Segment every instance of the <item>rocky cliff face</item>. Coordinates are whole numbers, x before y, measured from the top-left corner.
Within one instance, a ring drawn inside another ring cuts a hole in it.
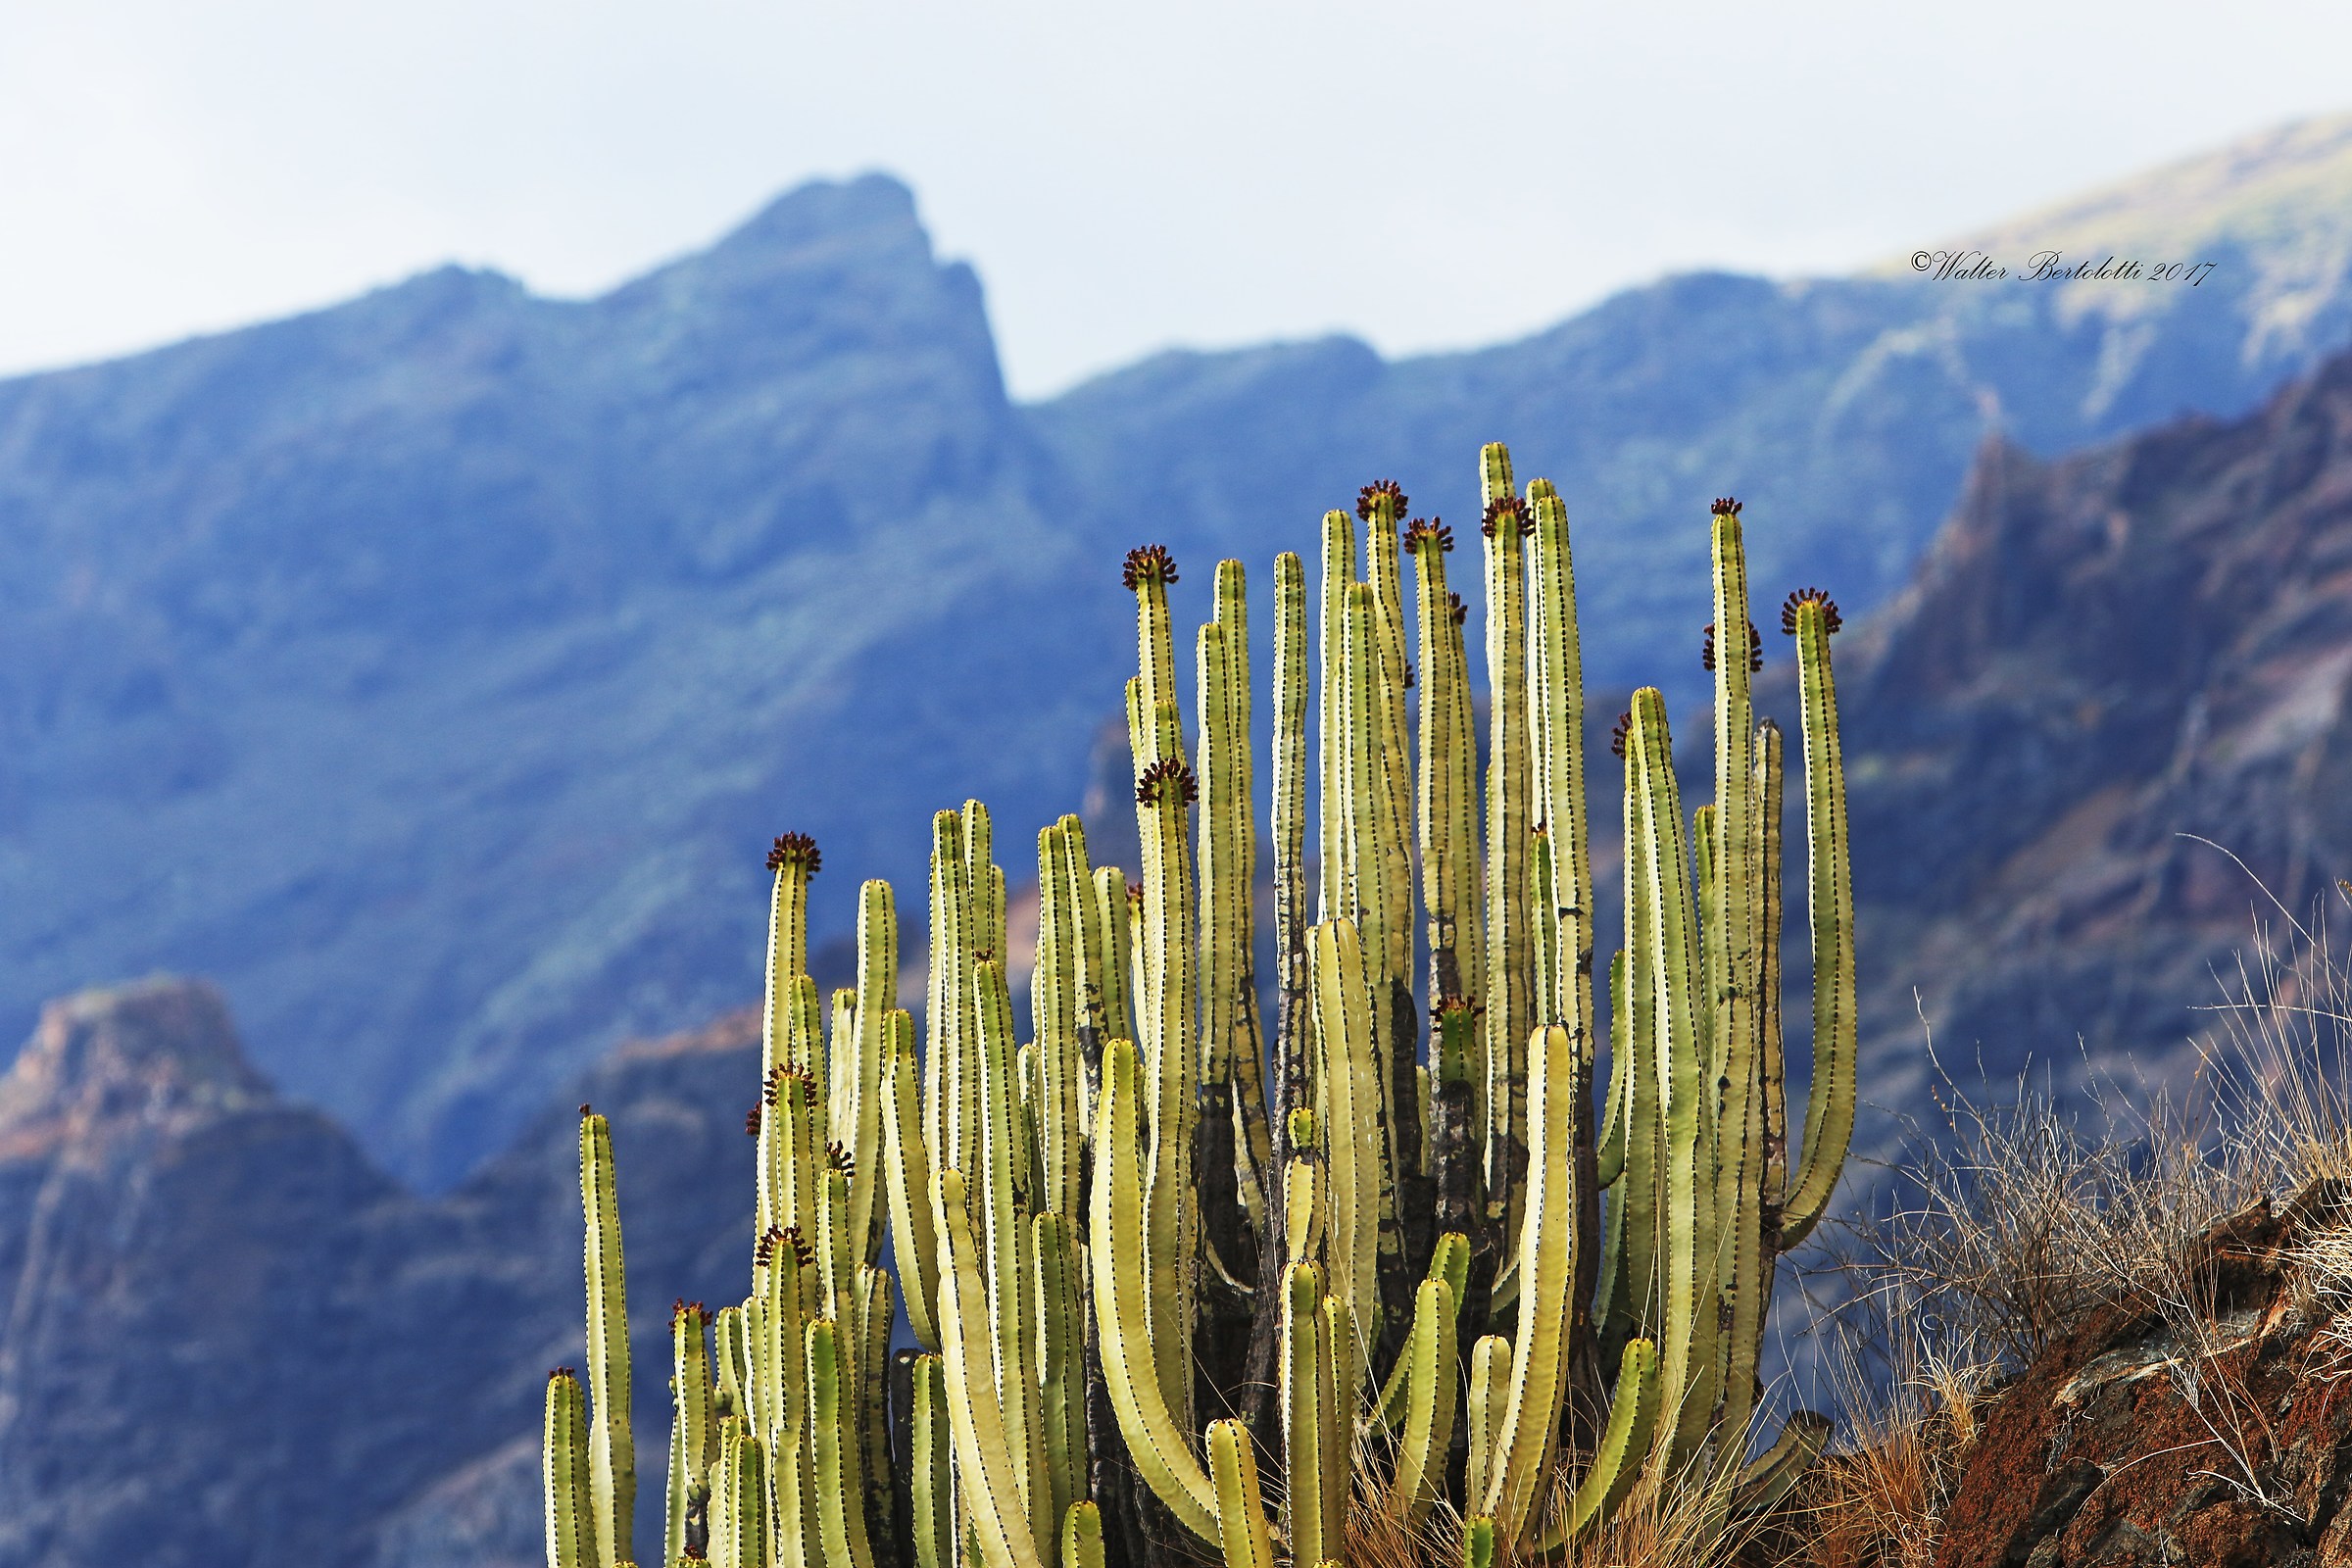
[[[544,1366],[577,1358],[580,1280],[574,1115],[552,1112],[456,1193],[424,1200],[401,1191],[325,1116],[280,1099],[243,1059],[217,993],[202,984],[158,980],[54,1003],[0,1088],[0,1564],[21,1568],[136,1562],[161,1568],[529,1560],[538,1557],[535,1436]],[[749,1250],[751,1160],[739,1116],[757,1073],[752,1022],[738,1015],[698,1034],[619,1051],[584,1081],[616,1129],[640,1364],[663,1365],[671,1295],[725,1297]],[[666,1431],[660,1378],[648,1377],[637,1416],[657,1454]]]
[[[0,1022],[77,985],[162,966],[214,974],[234,998],[267,1071],[350,1123],[404,1176],[446,1184],[502,1145],[553,1088],[621,1037],[714,1014],[757,989],[757,949],[738,913],[762,898],[765,843],[787,825],[814,832],[848,873],[840,924],[865,873],[919,885],[930,809],[980,793],[1020,822],[1050,818],[1079,788],[1087,733],[1115,694],[1038,674],[1081,667],[1084,640],[1046,587],[1073,541],[1047,523],[1045,478],[1001,383],[975,278],[933,258],[904,187],[879,177],[789,195],[713,249],[585,304],[535,300],[507,278],[448,270],[318,314],[100,367],[0,383]]]
[[[1948,1063],[1981,1054],[1997,1081],[2033,1057],[2068,1072],[2126,1051],[2161,1076],[2210,1019],[2189,1009],[2222,1001],[2213,970],[2235,974],[2233,951],[2252,946],[2256,916],[2287,934],[2272,897],[2300,918],[2352,861],[2352,358],[2339,359],[2242,420],[2192,419],[2051,464],[1998,442],[1981,452],[1960,509],[1899,602],[1838,652],[1871,1050],[1864,1068],[1879,1100],[1916,1105],[1923,1071],[1915,987]]]

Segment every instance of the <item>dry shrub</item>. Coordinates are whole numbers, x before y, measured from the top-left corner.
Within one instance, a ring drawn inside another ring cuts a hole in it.
[[[2023,1076],[2001,1096],[1965,1094],[1938,1062],[1940,1136],[1914,1123],[1876,1205],[1846,1222],[1806,1270],[1809,1298],[1832,1300],[1827,1327],[1841,1348],[1829,1363],[1845,1436],[1805,1489],[1817,1542],[1805,1558],[1821,1568],[1916,1568],[1933,1560],[1938,1517],[1951,1496],[1984,1399],[2092,1310],[2124,1302],[2155,1315],[2184,1344],[2212,1349],[2184,1364],[2188,1398],[2237,1462],[2216,1476],[2267,1502],[2234,1436],[2264,1421],[2225,1374],[2210,1281],[2182,1261],[2215,1224],[2256,1202],[2280,1200],[2318,1179],[2352,1176],[2352,976],[2331,957],[2323,906],[2304,921],[2273,898],[2230,975],[2222,975],[2185,1093],[2094,1071],[2088,1104],[2068,1108]],[[2296,1258],[2306,1286],[2335,1316],[2328,1375],[2352,1375],[2352,1224],[2313,1236]]]

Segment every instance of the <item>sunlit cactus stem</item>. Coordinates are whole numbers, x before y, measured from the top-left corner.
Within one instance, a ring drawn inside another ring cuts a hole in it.
[[[631,1560],[636,1474],[631,1419],[631,1384],[624,1268],[610,1127],[605,1117],[582,1105],[579,1134],[580,1186],[584,1216],[589,1393],[595,1421],[589,1437],[590,1484],[594,1500],[596,1537],[604,1568]]]
[[[1270,766],[1273,1053],[1261,1025],[1249,607],[1242,564],[1222,562],[1188,662],[1178,662],[1166,548],[1129,553],[1137,665],[1124,690],[1140,863],[1097,867],[1075,815],[1040,829],[1027,1036],[1009,991],[1018,905],[978,800],[932,819],[923,1027],[899,1004],[899,914],[885,883],[858,889],[857,985],[823,996],[808,969],[812,841],[775,840],[759,1086],[752,1269],[742,1301],[673,1307],[664,1568],[1153,1568],[1222,1556],[1229,1568],[1333,1568],[1402,1532],[1472,1567],[1584,1560],[1641,1481],[1691,1505],[1704,1551],[1728,1548],[1736,1522],[1780,1504],[1829,1439],[1823,1419],[1798,1411],[1752,1460],[1750,1428],[1776,1259],[1823,1218],[1851,1139],[1855,1098],[1853,913],[1827,597],[1792,594],[1781,617],[1796,648],[1814,997],[1811,1100],[1791,1128],[1782,1041],[1784,739],[1757,709],[1745,521],[1735,501],[1712,508],[1713,798],[1686,804],[1660,689],[1641,688],[1618,722],[1625,944],[1607,973],[1610,1080],[1592,1125],[1600,1013],[1581,643],[1566,505],[1546,479],[1517,490],[1506,449],[1479,454],[1489,726],[1482,779],[1463,604],[1446,573],[1453,534],[1382,480],[1323,516],[1315,622],[1299,556],[1274,561]],[[542,1441],[550,1568],[621,1568],[633,1536],[627,1325],[611,1128],[582,1107],[587,1378],[551,1376]],[[891,1349],[901,1297],[918,1351]]]

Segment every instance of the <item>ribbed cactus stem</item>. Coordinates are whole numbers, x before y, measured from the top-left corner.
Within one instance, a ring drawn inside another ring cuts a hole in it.
[[[1701,1148],[1712,1127],[1713,1107],[1695,1004],[1701,985],[1690,863],[1662,694],[1644,687],[1634,694],[1628,754],[1640,785],[1638,832],[1644,868],[1643,941],[1650,972],[1645,984],[1652,996],[1661,1127],[1657,1266],[1661,1276],[1661,1443],[1676,1465],[1696,1448],[1712,1411],[1711,1400],[1701,1398],[1713,1377],[1715,1313],[1714,1192],[1700,1187]]]
[[[1352,849],[1340,804],[1331,793],[1333,779],[1344,779],[1347,768],[1348,713],[1345,650],[1348,590],[1357,580],[1355,521],[1349,513],[1336,510],[1325,513],[1322,530],[1322,583],[1319,595],[1317,641],[1320,649],[1319,775],[1324,792],[1320,816],[1320,874],[1319,922],[1351,914]]]
[[[1499,1335],[1481,1336],[1474,1348],[1468,1384],[1468,1442],[1465,1494],[1474,1508],[1484,1506],[1478,1500],[1494,1492],[1498,1478],[1513,1372],[1512,1343]]]
[[[835,1322],[819,1318],[805,1329],[806,1375],[808,1382],[813,1493],[818,1513],[819,1537],[826,1561],[835,1568],[872,1568],[873,1559],[865,1529],[863,1499],[850,1456],[855,1450],[849,1405],[844,1393],[844,1360]]]
[[[1605,1427],[1589,1467],[1573,1497],[1562,1527],[1567,1540],[1574,1541],[1610,1516],[1639,1476],[1643,1456],[1648,1449],[1657,1413],[1656,1348],[1648,1340],[1632,1340],[1625,1347]]]
[[[1102,1515],[1097,1504],[1091,1500],[1072,1503],[1066,1513],[1062,1524],[1060,1568],[1105,1568],[1106,1558]]]
[[[1186,1528],[1206,1543],[1216,1539],[1214,1489],[1171,1412],[1154,1367],[1146,1308],[1148,1291],[1137,1053],[1131,1042],[1113,1041],[1104,1054],[1097,1160],[1091,1203],[1089,1251],[1093,1301],[1103,1368],[1120,1432],[1146,1483]]]
[[[914,1568],[953,1568],[956,1560],[954,1523],[955,1508],[951,1427],[942,1358],[937,1353],[919,1356],[912,1367],[908,1452],[911,1533]]]
[[[1853,920],[1844,781],[1829,643],[1837,612],[1825,599],[1796,603],[1790,615],[1797,649],[1802,709],[1809,861],[1808,897],[1813,967],[1813,1066],[1801,1156],[1782,1218],[1782,1247],[1793,1247],[1807,1235],[1826,1207],[1849,1145],[1854,1111],[1856,1029]]]
[[[672,1310],[672,1374],[673,1424],[665,1516],[664,1562],[674,1564],[687,1548],[689,1514],[700,1496],[707,1497],[709,1469],[716,1438],[709,1344],[710,1315],[700,1302],[677,1301]],[[695,1542],[699,1554],[704,1544]]]
[[[1026,1458],[1014,1448],[991,1355],[988,1288],[962,1175],[946,1168],[936,1176],[937,1206],[945,1218],[943,1276],[940,1300],[949,1414],[953,1434],[957,1490],[987,1568],[1031,1568],[1040,1560],[1026,1501]]]
[[[1486,1176],[1490,1216],[1507,1238],[1517,1234],[1525,1178],[1526,1047],[1534,1017],[1534,935],[1528,899],[1531,767],[1528,737],[1526,508],[1514,493],[1508,449],[1491,442],[1481,454],[1482,500],[1486,510],[1487,660],[1491,707],[1486,827],[1485,983]],[[1516,1288],[1516,1275],[1508,1266],[1496,1283],[1496,1302],[1508,1301]]]
[[[1287,1269],[1283,1281],[1284,1300],[1280,1369],[1286,1481],[1284,1526],[1296,1561],[1316,1561],[1337,1551],[1342,1522],[1327,1518],[1329,1490],[1325,1484],[1325,1466],[1347,1464],[1346,1455],[1326,1455],[1327,1422],[1322,1411],[1326,1393],[1319,1308],[1323,1295],[1318,1270],[1299,1262]]]
[[[1218,773],[1223,780],[1228,836],[1235,847],[1228,889],[1228,942],[1235,960],[1233,1060],[1237,1150],[1242,1197],[1264,1247],[1265,1212],[1274,1185],[1273,1152],[1263,1069],[1264,1034],[1255,980],[1255,895],[1258,854],[1250,744],[1252,708],[1247,577],[1241,561],[1220,562],[1216,577],[1216,621],[1223,633],[1226,685],[1224,732],[1230,738]]]
[[[877,879],[864,882],[860,889],[858,930],[858,969],[850,1054],[836,1062],[832,1085],[832,1139],[848,1151],[871,1153],[882,1149],[883,1097],[882,1080],[894,1054],[893,1016],[898,1009],[897,980],[900,957],[895,905],[889,883]],[[860,1263],[875,1263],[880,1257],[887,1205],[878,1173],[869,1165],[852,1186],[851,1231],[854,1250]]]
[[[543,1479],[548,1568],[596,1568],[604,1560],[599,1550],[589,1459],[590,1441],[585,1394],[570,1368],[551,1372],[547,1386],[543,1437]]]
[[[1567,1029],[1554,1025],[1540,1029],[1531,1043],[1531,1133],[1528,1200],[1518,1251],[1519,1298],[1512,1386],[1498,1441],[1501,1454],[1485,1495],[1471,1500],[1480,1510],[1492,1514],[1506,1537],[1515,1539],[1527,1528],[1544,1497],[1569,1372],[1570,1298],[1577,1278],[1577,1206],[1574,1174],[1574,1127],[1583,1110],[1574,1092],[1579,1080],[1578,1045]]]
[[[1275,1568],[1273,1546],[1265,1515],[1254,1456],[1247,1426],[1238,1419],[1226,1418],[1211,1423],[1207,1433],[1210,1467],[1216,1490],[1220,1544],[1226,1568]]]
[[[590,1482],[594,1499],[596,1536],[605,1568],[634,1559],[632,1546],[636,1472],[631,1421],[631,1383],[624,1266],[610,1125],[605,1117],[582,1107],[579,1135],[580,1189],[584,1215],[584,1268],[587,1303],[586,1332],[590,1396],[595,1420],[589,1439]]]
[[[934,814],[930,885],[930,950],[927,986],[923,1142],[935,1162],[959,1167],[968,1157],[964,1150],[967,1121],[963,1079],[963,1041],[971,1030],[969,956],[976,943],[967,929],[971,901],[966,864],[963,814],[944,809]]]
[[[1313,928],[1311,955],[1315,1031],[1319,1048],[1316,1123],[1329,1181],[1326,1245],[1332,1291],[1346,1298],[1371,1303],[1377,1325],[1381,1149],[1368,1135],[1379,1126],[1380,1076],[1373,1049],[1369,989],[1356,929],[1349,919],[1334,919]]]
[[[1385,1506],[1416,1529],[1431,1514],[1444,1481],[1445,1456],[1451,1438],[1455,1413],[1458,1376],[1453,1287],[1441,1277],[1424,1280],[1417,1293],[1415,1313],[1402,1364],[1407,1368],[1405,1416],[1394,1472]]]
[[[1030,1358],[1036,1377],[1039,1434],[1047,1469],[1047,1518],[1064,1520],[1073,1502],[1084,1498],[1087,1491],[1083,1358],[1084,1330],[1081,1280],[1082,1254],[1074,1222],[1058,1213],[1045,1212],[1033,1217],[1033,1250],[1036,1272],[1036,1336]]]

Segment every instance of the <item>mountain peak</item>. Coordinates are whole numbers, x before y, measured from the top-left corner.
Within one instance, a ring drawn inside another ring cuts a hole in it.
[[[172,977],[157,977],[118,987],[85,991],[45,1004],[33,1034],[0,1082],[0,1143],[45,1142],[38,1130],[63,1131],[102,1119],[230,1108],[272,1097],[270,1086],[245,1059],[220,994],[208,983]]]

